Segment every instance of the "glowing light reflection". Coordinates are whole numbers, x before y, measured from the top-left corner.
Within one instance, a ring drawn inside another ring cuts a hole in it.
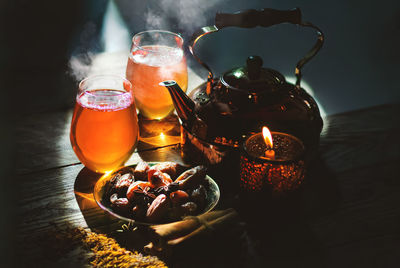
[[[315,95],[314,91],[308,83],[302,79],[301,82],[301,86],[306,92],[312,96],[318,105],[322,117],[325,117],[326,115],[325,111],[319,102]],[[295,84],[296,80],[296,78],[292,76],[289,76],[285,79],[290,83]]]
[[[104,15],[102,31],[102,39],[104,46],[104,51],[107,52],[128,51],[130,47],[131,37],[129,33],[128,28],[125,23],[120,14],[116,5],[113,0],[108,2],[108,3],[105,15]]]
[[[326,117],[326,113],[323,107],[315,95],[314,91],[308,83],[302,79],[301,82],[301,87],[309,94],[313,97],[317,104],[318,105],[321,116],[324,122],[324,126],[322,132],[324,132],[327,128],[329,124],[329,122]],[[296,80],[296,78],[292,76],[287,76],[289,77],[286,77],[287,82],[294,84],[295,84]]]
[[[156,136],[150,137],[142,137],[141,136],[140,141],[154,146],[164,146],[176,144],[180,142],[180,136],[175,136],[167,135],[163,133],[160,133],[162,134]]]

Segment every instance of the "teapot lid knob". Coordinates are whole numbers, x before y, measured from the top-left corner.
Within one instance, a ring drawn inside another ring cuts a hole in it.
[[[263,63],[263,61],[261,57],[257,56],[249,56],[247,59],[246,64],[248,72],[248,76],[250,80],[255,80],[259,79]]]
[[[227,72],[221,77],[221,81],[224,86],[241,90],[254,92],[257,91],[263,91],[267,90],[271,92],[276,90],[285,82],[285,78],[278,72],[272,69],[262,67],[264,61],[258,56],[251,56],[247,58],[246,67],[235,68]]]

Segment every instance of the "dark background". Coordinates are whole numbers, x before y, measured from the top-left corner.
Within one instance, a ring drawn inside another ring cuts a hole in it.
[[[137,32],[152,28],[161,28],[182,33],[186,39],[197,29],[206,25],[212,25],[216,11],[231,12],[243,9],[269,7],[279,9],[301,8],[303,12],[303,19],[314,23],[323,30],[326,36],[326,41],[322,51],[304,68],[304,78],[314,92],[316,97],[327,114],[332,114],[388,102],[399,101],[400,95],[397,84],[398,63],[400,59],[400,2],[392,0],[376,1],[345,0],[333,1],[271,1],[253,0],[249,1],[227,0],[178,0],[146,1],[114,0],[132,36]],[[108,1],[103,0],[37,1],[3,1],[1,5],[3,30],[0,54],[3,92],[9,93],[6,103],[10,105],[7,110],[21,114],[25,114],[66,107],[73,103],[76,83],[68,74],[68,63],[72,55],[83,55],[88,52],[99,53],[104,49],[100,34]],[[205,38],[199,45],[199,54],[218,74],[235,66],[243,65],[247,56],[254,54],[262,56],[264,60],[264,66],[276,69],[286,76],[293,76],[295,64],[314,43],[315,33],[310,30],[286,24],[268,28],[244,29],[230,28]],[[148,14],[161,18],[159,24],[149,22]]]
[[[266,7],[280,9],[302,8],[304,20],[312,22],[320,27],[326,35],[326,41],[322,50],[304,69],[304,79],[312,89],[316,98],[328,115],[389,102],[398,102],[400,98],[398,82],[400,66],[400,2],[394,0],[372,1],[350,0],[326,1],[307,0],[299,1],[282,0],[278,1],[202,0],[147,0],[114,0],[132,36],[139,31],[156,27],[182,33],[186,40],[199,27],[212,24],[216,11],[231,12],[243,9]],[[104,0],[33,1],[23,0],[1,0],[0,5],[1,30],[0,41],[0,88],[2,92],[0,100],[1,145],[0,158],[0,174],[2,181],[0,200],[2,214],[0,227],[2,260],[11,258],[13,250],[13,219],[16,197],[13,190],[19,184],[13,180],[13,175],[18,166],[14,159],[16,149],[13,126],[22,118],[34,113],[49,112],[73,106],[77,83],[67,65],[72,56],[80,56],[83,62],[90,64],[90,59],[85,58],[88,52],[99,53],[104,49],[100,36],[104,15],[108,2]],[[265,66],[278,70],[286,76],[293,76],[295,64],[314,43],[315,35],[312,31],[289,25],[281,25],[266,29],[227,29],[205,39],[199,46],[199,53],[217,74],[236,66],[243,65],[247,56],[254,54],[262,56]],[[149,23],[144,16],[150,12],[163,20],[162,26]],[[195,68],[197,63],[191,63]]]

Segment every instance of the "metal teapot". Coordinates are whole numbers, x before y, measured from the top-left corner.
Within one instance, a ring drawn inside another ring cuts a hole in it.
[[[159,84],[167,87],[182,123],[181,142],[183,155],[187,158],[213,165],[218,164],[236,154],[235,158],[238,154],[238,148],[249,134],[259,132],[263,125],[267,125],[271,130],[289,133],[298,137],[303,141],[309,155],[316,151],[319,141],[319,137],[323,124],[317,104],[311,96],[300,86],[301,78],[301,69],[320,49],[324,40],[323,33],[311,23],[301,21],[301,10],[297,8],[289,11],[282,11],[270,9],[254,10],[248,10],[232,14],[217,13],[215,19],[215,25],[204,27],[194,34],[190,42],[190,51],[199,63],[209,71],[208,81],[196,88],[187,96],[174,81],[165,81]],[[283,75],[272,69],[262,67],[263,63],[261,58],[257,56],[251,56],[247,58],[246,66],[233,69],[225,73],[220,77],[214,77],[213,72],[196,54],[194,48],[199,39],[208,34],[217,32],[222,28],[234,26],[248,28],[259,26],[266,27],[281,23],[290,23],[312,28],[317,31],[318,38],[316,43],[306,56],[297,63],[295,70],[297,80],[295,85],[288,83]]]

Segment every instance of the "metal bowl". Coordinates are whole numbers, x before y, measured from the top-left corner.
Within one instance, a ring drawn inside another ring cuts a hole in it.
[[[117,218],[128,222],[132,224],[141,225],[153,225],[162,224],[168,222],[145,222],[137,221],[131,218],[126,217],[119,214],[112,208],[108,200],[103,199],[103,197],[106,192],[107,185],[111,178],[117,173],[127,171],[134,169],[136,165],[132,165],[130,166],[126,166],[115,170],[111,173],[103,175],[96,183],[94,189],[93,195],[95,200],[99,207],[107,212],[111,215]],[[217,183],[209,176],[207,174],[205,179],[208,183],[209,187],[207,187],[207,196],[205,209],[201,213],[197,214],[200,215],[206,213],[212,210],[217,204],[219,200],[220,196],[220,191]],[[151,166],[157,164],[157,162],[147,163]]]

